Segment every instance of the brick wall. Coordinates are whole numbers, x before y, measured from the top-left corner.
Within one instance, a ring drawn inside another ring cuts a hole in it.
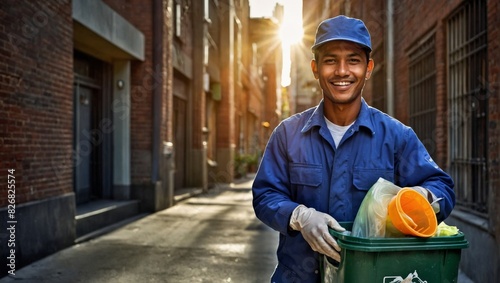
[[[191,110],[188,110],[188,117],[191,117],[191,126],[192,132],[191,136],[190,147],[195,151],[200,151],[203,147],[204,137],[202,133],[202,129],[206,124],[206,95],[204,89],[204,76],[205,72],[204,59],[204,39],[205,35],[204,8],[202,1],[194,4],[189,9],[189,20],[186,26],[191,29],[186,32],[189,32],[190,44],[189,48],[191,52],[193,76],[191,82],[191,104]],[[188,167],[192,168],[200,166],[199,164],[188,164]],[[184,49],[188,49],[187,45]],[[196,172],[194,169],[192,173]]]
[[[162,48],[162,65],[160,71],[156,70],[153,60],[154,28],[153,24],[154,18],[154,0],[148,1],[136,0],[132,1],[110,0],[103,1],[142,32],[145,37],[145,62],[133,61],[131,67],[131,144],[132,154],[131,158],[132,178],[132,183],[137,184],[150,183],[152,170],[153,124],[153,107],[154,92],[161,87],[162,99],[162,104],[160,132],[159,137],[164,141],[172,141],[174,137],[172,131],[172,104],[173,72],[171,68],[172,64],[172,46],[173,12],[173,0],[162,1],[163,9],[162,29],[163,35]],[[190,19],[186,16],[183,20],[183,33],[189,35]],[[189,48],[190,39],[187,35],[183,40]],[[190,49],[184,51],[190,52]]]
[[[72,89],[73,75],[72,66],[73,56],[71,4],[69,0],[25,1],[6,0],[0,3],[0,87],[0,183],[7,184],[7,169],[15,169],[16,187],[16,204],[47,198],[74,191],[72,187],[73,99]],[[6,206],[7,193],[1,193],[0,198],[0,206]],[[5,191],[7,186],[3,186],[1,192]]]
[[[104,0],[105,3],[131,23],[143,33],[145,37],[145,59],[143,62],[137,61],[132,61],[131,68],[131,179],[133,184],[147,184],[151,182],[152,164],[153,110],[153,97],[154,89],[161,86],[162,74],[156,74],[154,70],[153,61],[153,9],[152,7],[153,1],[134,0],[130,1],[110,0]]]

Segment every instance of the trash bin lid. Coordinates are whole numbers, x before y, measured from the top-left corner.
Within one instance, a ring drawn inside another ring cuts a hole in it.
[[[392,251],[428,250],[457,249],[468,248],[468,242],[462,232],[454,236],[436,237],[425,238],[413,237],[389,238],[364,238],[351,236],[349,230],[352,228],[352,222],[343,222],[338,224],[340,224],[349,231],[344,232],[338,232],[330,228],[330,233],[336,238],[338,243],[341,248],[352,250],[369,252]]]

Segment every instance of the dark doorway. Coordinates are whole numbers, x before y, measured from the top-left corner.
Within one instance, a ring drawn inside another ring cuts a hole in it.
[[[173,104],[174,115],[173,116],[173,126],[175,141],[174,145],[175,151],[175,166],[174,189],[180,189],[185,187],[185,169],[186,135],[186,101],[177,97],[174,97]]]
[[[75,51],[74,62],[74,161],[74,187],[77,205],[97,199],[109,198],[111,191],[111,177],[112,153],[111,147],[112,137],[112,122],[110,118],[109,107],[111,92],[106,86],[110,70],[106,63]]]

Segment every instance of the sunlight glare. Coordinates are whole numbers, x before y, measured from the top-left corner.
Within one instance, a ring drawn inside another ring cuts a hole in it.
[[[281,83],[283,87],[290,85],[291,57],[290,50],[291,46],[300,43],[302,40],[303,35],[302,18],[302,5],[301,1],[297,0],[291,0],[283,1],[280,2],[285,5],[283,21],[280,29],[279,34],[282,45],[283,65]]]
[[[281,27],[279,33],[280,38],[283,44],[286,45],[291,45],[299,43],[302,39],[303,35],[303,31],[302,26],[297,26],[299,25],[289,23],[289,24],[284,23]]]
[[[277,3],[284,6],[283,19],[279,32],[279,37],[282,49],[283,62],[281,86],[285,87],[290,85],[291,53],[290,46],[298,44],[302,41],[303,34],[302,19],[302,0],[250,0],[251,14],[250,12],[251,17],[272,17],[274,7]]]
[[[289,1],[285,7],[284,16],[282,24],[279,33],[280,38],[283,44],[283,45],[287,46],[298,43],[302,40],[303,33],[302,22],[302,4],[298,1]]]

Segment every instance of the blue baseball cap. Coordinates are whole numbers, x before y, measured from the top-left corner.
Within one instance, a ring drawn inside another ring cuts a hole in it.
[[[357,43],[367,48],[371,51],[371,37],[363,21],[341,15],[324,20],[319,25],[316,32],[316,36],[314,44],[311,48],[313,53],[317,47],[327,42],[337,40],[343,40]]]

